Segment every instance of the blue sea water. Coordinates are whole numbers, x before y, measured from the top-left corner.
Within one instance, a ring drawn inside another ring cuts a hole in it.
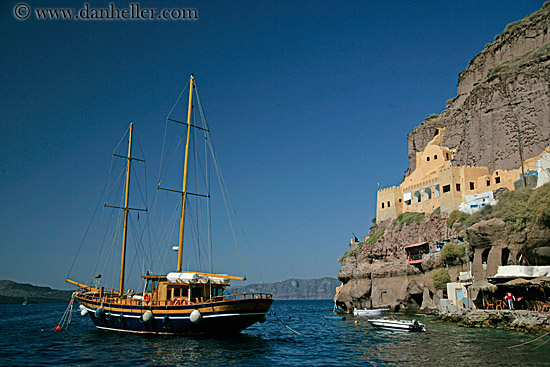
[[[275,301],[272,308],[278,317],[270,316],[264,324],[256,324],[237,335],[212,337],[172,336],[146,336],[96,330],[88,316],[82,319],[76,306],[69,329],[58,332],[54,330],[65,310],[67,304],[0,305],[0,365],[7,366],[243,366],[490,366],[550,366],[550,343],[543,344],[550,336],[515,348],[509,348],[533,340],[540,336],[500,330],[461,328],[451,323],[445,323],[431,317],[416,317],[427,326],[427,333],[375,330],[363,318],[355,319],[349,315],[345,321],[324,319],[324,315],[331,315],[333,305],[331,301]],[[285,327],[283,323],[300,334],[296,334]]]

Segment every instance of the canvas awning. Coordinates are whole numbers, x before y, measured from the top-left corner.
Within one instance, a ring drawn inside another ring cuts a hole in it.
[[[528,280],[521,278],[517,278],[510,281],[501,284],[498,286],[515,287],[530,287],[537,286],[537,285]]]
[[[197,284],[205,284],[210,282],[214,284],[226,285],[229,284],[230,279],[218,277],[200,275],[196,273],[178,272],[172,272],[167,274],[166,278],[167,278],[169,282],[174,283]]]

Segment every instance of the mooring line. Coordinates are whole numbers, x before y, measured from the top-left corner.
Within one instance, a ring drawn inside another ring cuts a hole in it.
[[[529,341],[513,346],[507,347],[510,349],[514,348],[531,343],[544,337],[550,335],[550,332],[539,337]],[[545,341],[544,345],[546,343]]]
[[[280,322],[289,330],[297,335],[301,335],[300,333],[294,330],[288,326],[281,320],[278,318],[276,314],[272,313],[273,316]]]

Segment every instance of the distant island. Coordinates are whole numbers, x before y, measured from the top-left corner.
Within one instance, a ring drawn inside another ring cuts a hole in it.
[[[0,304],[22,304],[25,300],[29,303],[61,303],[68,302],[71,298],[72,291],[55,290],[48,287],[36,286],[29,284],[23,284],[8,280],[0,280]]]
[[[336,293],[336,287],[340,286],[341,282],[337,279],[328,277],[317,279],[296,279],[292,278],[287,280],[273,283],[253,284],[244,286],[228,287],[225,294],[254,293],[268,293],[272,294],[275,300],[308,300],[333,299]]]
[[[287,280],[273,283],[253,284],[244,286],[228,287],[225,294],[235,294],[248,292],[267,293],[273,294],[275,300],[302,300],[333,299],[335,292],[335,288],[342,283],[334,278],[325,277],[320,279],[296,279],[292,278]],[[29,303],[61,303],[68,302],[71,298],[72,291],[65,291],[52,289],[52,288],[19,283],[9,280],[0,280],[0,304],[22,304],[25,300]]]

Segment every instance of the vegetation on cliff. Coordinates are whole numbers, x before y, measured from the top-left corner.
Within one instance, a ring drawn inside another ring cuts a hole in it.
[[[445,244],[441,250],[439,257],[442,262],[450,265],[462,262],[464,260],[465,250],[465,245],[459,245],[453,242],[450,242]]]
[[[536,64],[539,64],[547,60],[550,60],[550,43],[545,45],[528,53],[522,56],[495,66],[488,71],[487,77],[487,81],[490,81],[499,76],[506,74],[517,73],[517,70],[523,67]]]
[[[467,228],[476,223],[494,218],[500,218],[506,222],[508,229],[513,232],[519,232],[526,228],[527,223],[533,223],[543,227],[550,228],[550,182],[536,189],[522,188],[504,193],[499,199],[495,206],[486,206],[481,210],[470,215],[456,210],[451,213],[447,219],[449,227],[458,222],[463,229]]]
[[[377,242],[379,238],[383,236],[385,232],[385,228],[381,228],[366,240],[366,243],[369,244],[373,244]]]
[[[506,26],[503,32],[499,35],[495,36],[495,40],[503,39],[509,36],[518,32],[521,28],[527,27],[531,24],[535,23],[544,22],[544,21],[548,22],[548,14],[550,14],[550,1],[546,1],[543,5],[541,9],[529,15],[523,19],[510,23]]]
[[[440,269],[434,273],[433,278],[434,287],[437,289],[442,290],[446,290],[446,287],[447,283],[451,281],[450,276],[447,270],[445,269]]]
[[[398,222],[401,228],[404,224],[409,224],[413,222],[413,221],[419,224],[425,216],[425,214],[424,213],[416,212],[407,212],[399,215],[398,217],[393,223],[394,227]]]

